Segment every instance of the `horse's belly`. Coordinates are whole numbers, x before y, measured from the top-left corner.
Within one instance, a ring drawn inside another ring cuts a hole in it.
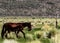
[[[11,26],[7,28],[7,30],[14,31],[18,30],[18,27],[11,27]]]

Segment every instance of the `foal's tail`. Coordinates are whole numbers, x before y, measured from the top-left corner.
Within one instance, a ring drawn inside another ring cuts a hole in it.
[[[3,25],[1,33],[1,37],[3,38],[5,31],[4,27],[5,29],[5,25]]]

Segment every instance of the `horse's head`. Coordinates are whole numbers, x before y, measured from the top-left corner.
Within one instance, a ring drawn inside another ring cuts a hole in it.
[[[31,26],[31,22],[27,23],[28,25],[27,24],[28,28],[28,31],[31,31],[32,27]]]
[[[27,22],[23,23],[23,28],[26,27],[28,27],[28,31],[31,31],[31,22]]]

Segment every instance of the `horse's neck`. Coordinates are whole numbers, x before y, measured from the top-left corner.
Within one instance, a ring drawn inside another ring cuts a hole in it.
[[[26,23],[21,24],[24,26],[22,27],[28,27],[30,25]]]
[[[23,29],[25,27],[27,27],[27,25],[23,25]]]
[[[27,27],[25,24],[23,27]]]

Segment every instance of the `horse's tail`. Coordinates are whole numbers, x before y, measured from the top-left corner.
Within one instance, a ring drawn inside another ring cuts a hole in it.
[[[3,25],[1,33],[1,37],[3,38],[5,30],[5,25]]]

